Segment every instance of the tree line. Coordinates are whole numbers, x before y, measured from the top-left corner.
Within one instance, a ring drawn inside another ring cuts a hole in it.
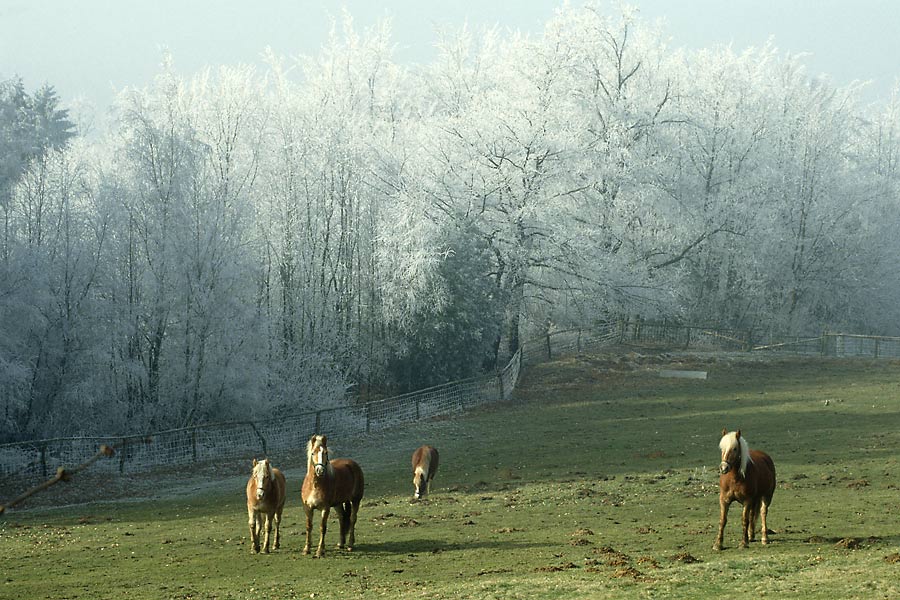
[[[269,55],[266,70],[231,65],[186,77],[167,56],[152,86],[120,92],[104,130],[85,136],[50,85],[30,93],[17,77],[0,85],[0,441],[54,435],[149,431],[227,418],[261,418],[422,387],[495,369],[530,335],[630,312],[753,330],[757,337],[844,328],[861,333],[897,334],[898,183],[900,104],[896,95],[874,106],[861,106],[858,86],[841,87],[808,75],[800,58],[782,55],[769,44],[737,53],[727,47],[692,51],[667,46],[665,33],[642,22],[629,9],[613,14],[592,5],[561,8],[537,37],[464,30],[439,36],[435,60],[414,66],[394,62],[388,25],[358,33],[348,17],[316,56],[289,59]]]

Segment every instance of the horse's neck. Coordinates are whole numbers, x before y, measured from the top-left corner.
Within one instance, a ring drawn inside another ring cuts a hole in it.
[[[333,468],[329,462],[324,463],[324,471],[321,476],[317,476],[315,472],[315,464],[311,459],[308,463],[307,477],[312,481],[314,487],[319,488],[325,488],[333,477]]]

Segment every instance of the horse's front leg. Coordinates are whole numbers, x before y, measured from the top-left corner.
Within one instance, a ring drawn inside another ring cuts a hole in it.
[[[260,549],[259,544],[259,537],[256,513],[252,510],[248,510],[248,515],[251,543],[251,553],[258,553]]]
[[[330,507],[326,506],[322,509],[322,513],[320,529],[320,539],[316,554],[317,559],[324,556],[325,552],[324,544],[327,527],[327,521],[330,509]]]
[[[265,535],[263,547],[263,552],[267,554],[270,552],[270,538],[273,522],[273,516],[271,512],[267,512],[265,516]]]
[[[743,505],[741,520],[742,526],[742,531],[741,548],[748,548],[750,534],[750,530],[752,519],[753,506],[752,502],[748,501]]]
[[[313,514],[313,510],[304,504],[304,508],[306,516],[306,538],[305,545],[303,549],[303,554],[309,554],[311,545],[311,537]]]
[[[713,546],[713,550],[721,550],[723,541],[724,529],[727,522],[727,515],[731,502],[730,500],[726,500],[720,493],[720,516],[717,536]]]

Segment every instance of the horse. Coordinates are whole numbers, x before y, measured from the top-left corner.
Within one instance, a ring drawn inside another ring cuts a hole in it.
[[[413,452],[412,459],[412,466],[414,475],[413,480],[415,490],[414,499],[420,499],[430,492],[430,487],[437,470],[439,462],[439,455],[437,449],[429,445],[423,445]]]
[[[340,541],[337,548],[352,551],[355,541],[355,527],[359,506],[364,494],[364,478],[362,470],[356,462],[350,459],[328,459],[327,439],[326,435],[313,435],[307,445],[307,458],[308,466],[301,490],[303,507],[306,514],[306,543],[303,550],[304,555],[310,553],[313,513],[316,508],[321,511],[320,537],[316,554],[317,558],[325,556],[324,543],[329,512],[332,507],[336,509],[340,522]]]
[[[286,479],[280,470],[272,466],[267,458],[258,462],[254,457],[252,467],[252,472],[246,487],[247,506],[252,544],[251,553],[258,553],[260,549],[260,535],[263,525],[263,515],[265,515],[265,538],[263,548],[263,553],[269,553],[270,543],[270,534],[274,525],[274,549],[278,549],[280,545],[280,523],[286,496]]]
[[[771,503],[776,484],[776,475],[774,463],[769,455],[759,450],[750,450],[748,442],[741,434],[740,430],[730,433],[724,428],[719,445],[721,452],[719,487],[720,518],[718,532],[713,549],[722,550],[723,533],[727,520],[727,512],[732,502],[736,501],[743,505],[742,516],[742,536],[741,547],[746,549],[749,541],[754,541],[757,516],[761,517],[761,544],[768,544],[767,512]]]

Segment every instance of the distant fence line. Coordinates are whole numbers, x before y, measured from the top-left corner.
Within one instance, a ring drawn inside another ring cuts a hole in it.
[[[536,340],[525,342],[500,372],[453,382],[367,403],[306,412],[278,419],[213,423],[136,435],[60,438],[0,444],[0,475],[27,478],[46,477],[60,466],[80,463],[104,444],[116,448],[114,459],[95,463],[92,472],[125,474],[149,471],[153,468],[272,454],[302,449],[312,433],[323,432],[336,437],[356,435],[383,430],[400,424],[463,412],[477,406],[509,399],[517,384],[523,366],[571,351],[596,349],[619,340],[617,324],[607,324],[595,329],[554,331]]]
[[[92,471],[122,474],[144,472],[155,468],[300,450],[313,432],[325,432],[336,437],[365,434],[420,420],[463,412],[474,407],[510,399],[524,366],[549,360],[566,353],[598,350],[616,343],[658,343],[687,350],[763,352],[842,357],[900,358],[900,338],[831,333],[805,338],[797,337],[770,343],[755,343],[749,330],[697,326],[630,318],[592,328],[553,331],[524,343],[500,373],[466,379],[363,404],[311,411],[280,419],[214,423],[137,435],[60,438],[0,444],[0,476],[45,477],[59,467],[80,463],[104,443],[117,449],[114,459],[95,463]]]

